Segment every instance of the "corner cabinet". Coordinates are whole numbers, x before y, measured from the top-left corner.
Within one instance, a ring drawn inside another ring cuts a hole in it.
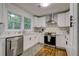
[[[62,13],[58,14],[58,26],[61,27],[69,27],[70,25],[69,12],[65,12],[67,13]]]
[[[34,17],[33,26],[34,27],[46,27],[46,17],[39,17],[41,18]]]

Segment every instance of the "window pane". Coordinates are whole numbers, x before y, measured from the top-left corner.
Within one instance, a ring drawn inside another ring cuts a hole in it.
[[[13,29],[13,22],[9,22],[8,24],[8,28],[11,29]]]
[[[31,26],[32,25],[26,24],[23,25],[25,26],[24,29],[31,29],[30,25]]]
[[[10,16],[8,14],[8,27],[9,29],[13,29],[13,23]]]
[[[20,25],[22,24],[18,23],[14,22],[16,23],[13,24],[17,26],[14,26],[14,29],[20,29]]]
[[[25,17],[24,20],[24,29],[31,29],[31,20]]]
[[[8,28],[11,29],[20,29],[21,27],[21,17],[18,15],[14,14],[10,12],[8,14]]]

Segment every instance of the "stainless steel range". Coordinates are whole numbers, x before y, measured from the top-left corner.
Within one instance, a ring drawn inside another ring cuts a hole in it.
[[[46,33],[44,37],[44,43],[47,44],[51,45],[56,46],[56,34],[55,33],[51,34],[53,33]]]

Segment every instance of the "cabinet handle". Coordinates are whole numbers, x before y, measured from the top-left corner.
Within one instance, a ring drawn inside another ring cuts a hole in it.
[[[66,35],[65,38],[66,40]]]
[[[66,46],[68,44],[67,40],[66,42]]]
[[[31,40],[31,37],[28,39]]]

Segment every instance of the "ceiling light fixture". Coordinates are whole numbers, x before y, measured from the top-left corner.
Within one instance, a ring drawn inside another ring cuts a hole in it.
[[[50,3],[40,3],[41,8],[42,7],[46,7],[50,5]]]

